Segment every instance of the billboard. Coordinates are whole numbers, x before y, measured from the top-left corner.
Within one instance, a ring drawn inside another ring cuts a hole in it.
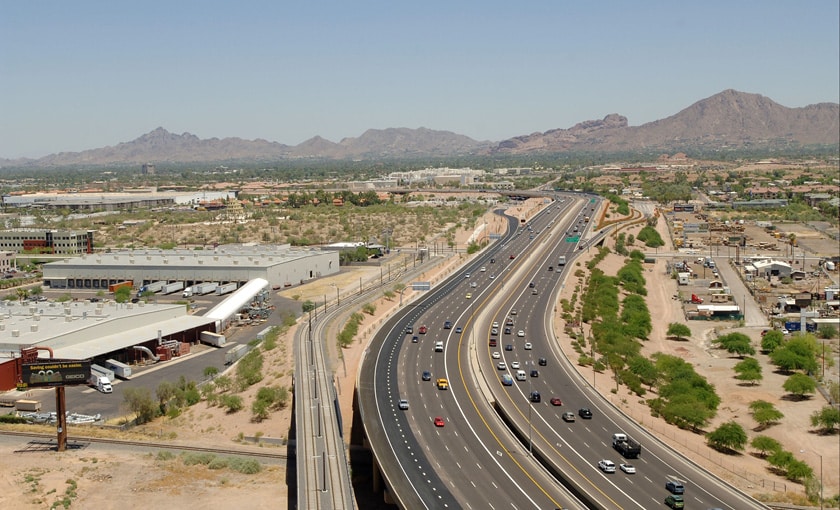
[[[18,385],[18,389],[86,384],[90,374],[91,360],[67,360],[45,359],[37,363],[22,364],[21,381]]]

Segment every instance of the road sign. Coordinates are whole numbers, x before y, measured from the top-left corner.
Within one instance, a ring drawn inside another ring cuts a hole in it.
[[[580,241],[580,236],[576,236],[574,237],[566,237],[565,241],[569,243],[576,243]]]
[[[412,282],[412,289],[418,291],[426,291],[430,290],[431,285],[430,282],[426,281],[427,282]]]

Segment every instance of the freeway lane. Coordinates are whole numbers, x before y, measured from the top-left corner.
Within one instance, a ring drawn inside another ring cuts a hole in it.
[[[765,508],[672,452],[601,400],[581,378],[553,342],[552,314],[543,311],[553,309],[559,284],[555,273],[546,269],[565,247],[548,244],[542,253],[531,252],[533,261],[508,278],[510,289],[499,305],[501,312],[492,319],[503,325],[509,317],[514,320],[513,335],[503,335],[499,345],[511,344],[513,350],[489,348],[483,343],[480,367],[482,376],[486,378],[499,404],[523,437],[532,437],[535,450],[584,491],[598,508],[648,508],[662,505],[667,493],[664,488],[666,479],[683,480],[687,486],[686,499],[690,507],[706,505],[724,508]],[[626,432],[643,443],[643,457],[630,461],[639,468],[636,475],[615,474],[605,475],[596,466],[599,459],[609,459],[617,464],[624,461],[611,445],[611,435],[616,432]],[[538,377],[527,376],[525,381],[518,381],[512,386],[502,386],[498,381],[498,373],[507,372],[515,361],[529,372],[533,368],[539,370]],[[562,421],[560,414],[567,410],[575,411],[582,406],[592,407],[595,417],[591,420],[577,419],[573,424]],[[541,393],[541,403],[530,403],[528,397],[535,390]],[[563,400],[563,406],[555,407],[548,402],[553,395]],[[501,372],[496,366],[501,360],[509,367]],[[541,357],[546,358],[546,367],[541,367],[536,361]],[[515,317],[507,314],[512,308],[520,311]],[[525,350],[526,341],[532,344],[532,350]],[[515,334],[521,329],[525,335],[521,338]],[[493,351],[500,354],[499,360],[492,357]]]
[[[550,508],[562,505],[572,507],[569,496],[533,463],[525,459],[522,447],[508,434],[489,442],[478,439],[478,434],[487,435],[488,425],[481,431],[474,430],[484,419],[465,415],[464,407],[457,400],[460,389],[438,390],[432,381],[420,381],[422,370],[431,370],[435,376],[446,375],[444,359],[451,354],[458,355],[447,345],[446,352],[435,353],[434,344],[454,336],[455,327],[462,323],[463,317],[454,317],[458,309],[463,309],[467,292],[473,292],[476,300],[489,289],[490,275],[502,275],[509,260],[500,256],[498,250],[522,250],[527,242],[523,240],[516,246],[508,239],[458,275],[470,271],[474,278],[455,278],[439,286],[423,304],[407,310],[405,314],[392,319],[385,328],[386,340],[376,354],[375,383],[369,384],[368,376],[360,374],[360,404],[371,444],[375,445],[377,438],[385,438],[390,452],[375,451],[387,479],[406,507],[430,505],[434,507],[463,506],[470,508],[500,508],[511,497],[511,508],[524,507]],[[368,391],[375,392],[377,417],[385,422],[385,426],[370,425],[364,395]],[[413,325],[419,341],[414,343],[403,333],[405,325]],[[433,427],[433,416],[441,416],[447,421],[444,428]],[[396,401],[408,397],[409,410],[399,410]],[[430,329],[426,335],[419,335],[419,326],[424,324]],[[443,330],[444,320],[453,320],[452,329]],[[485,281],[473,288],[470,284],[480,278]],[[458,503],[453,503],[445,493],[452,494]],[[495,416],[488,407],[484,412],[489,416]],[[429,470],[430,466],[437,470],[439,477]],[[365,362],[361,372],[369,372]],[[496,259],[495,263],[488,263],[491,257]],[[398,356],[403,350],[408,356]]]

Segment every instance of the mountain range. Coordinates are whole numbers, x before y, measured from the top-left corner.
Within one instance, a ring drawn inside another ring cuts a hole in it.
[[[336,143],[317,136],[294,146],[260,139],[219,138],[201,139],[189,133],[175,134],[160,127],[134,140],[102,148],[54,154],[37,159],[0,160],[0,166],[31,167],[35,168],[77,166],[130,165],[146,163],[205,163],[231,161],[266,161],[288,159],[376,159],[576,152],[637,152],[654,150],[665,152],[743,148],[767,148],[816,145],[840,145],[840,103],[821,103],[798,108],[785,107],[762,95],[727,90],[699,101],[671,116],[638,126],[629,126],[627,117],[612,113],[600,120],[585,121],[567,129],[556,129],[519,136],[498,142],[474,140],[466,136],[447,131],[403,128],[369,129],[357,138],[345,138]]]

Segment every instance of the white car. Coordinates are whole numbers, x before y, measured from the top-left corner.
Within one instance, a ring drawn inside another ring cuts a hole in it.
[[[486,272],[486,267],[481,267],[480,270],[480,272]]]
[[[608,473],[615,473],[615,464],[609,460],[603,459],[598,462],[598,466],[603,472]]]
[[[405,399],[400,399],[398,405],[400,410],[406,410],[409,408],[409,404],[407,400]]]
[[[517,361],[512,361],[510,365],[512,369],[519,369],[520,367],[520,363]]]
[[[497,365],[497,369],[500,370],[506,370],[507,368],[506,363],[503,361],[499,361]]]
[[[496,351],[495,350],[492,354],[492,358],[495,359],[500,359],[500,353]]]
[[[492,324],[492,328],[497,328],[499,327],[499,323],[496,321],[495,320]]]
[[[530,342],[526,342],[524,345],[524,349],[527,350],[531,350],[532,348],[532,344]]]
[[[517,335],[519,337],[524,337],[525,335],[525,334],[524,330],[518,330]]]
[[[622,471],[628,474],[634,474],[636,473],[636,469],[633,465],[625,463],[621,463],[619,466]]]

